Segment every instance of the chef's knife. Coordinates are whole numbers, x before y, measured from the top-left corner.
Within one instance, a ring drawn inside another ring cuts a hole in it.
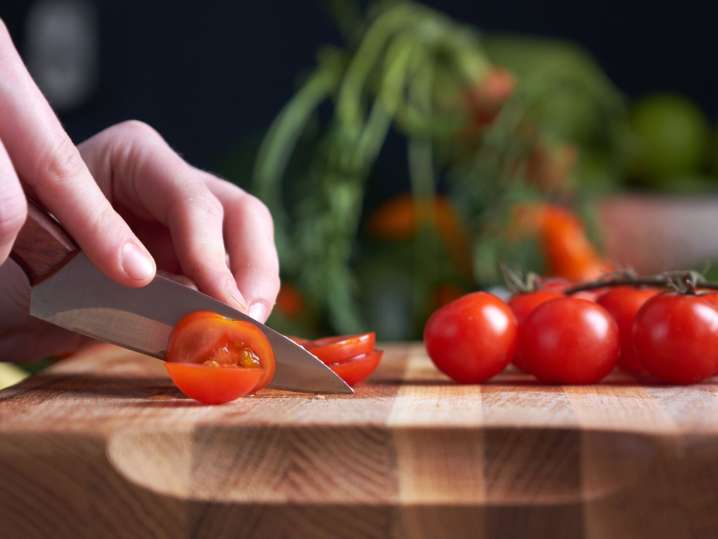
[[[213,311],[229,318],[251,322],[263,331],[273,347],[277,364],[276,374],[270,386],[289,390],[324,393],[352,393],[352,389],[319,359],[286,337],[240,312],[206,295],[160,275],[144,288],[126,288],[112,281],[99,271],[79,249],[55,219],[30,203],[28,218],[15,243],[11,255],[24,270],[32,286],[30,309],[30,315],[71,331],[159,358],[164,359],[169,334],[176,323],[185,315],[200,310]]]

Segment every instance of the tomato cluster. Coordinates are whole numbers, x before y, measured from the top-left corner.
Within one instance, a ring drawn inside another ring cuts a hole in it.
[[[368,378],[378,366],[383,355],[383,351],[375,348],[376,336],[374,332],[360,334],[328,337],[313,340],[309,340],[296,337],[291,337],[295,342],[302,346],[325,363],[348,384],[353,386],[362,382]]]
[[[659,289],[636,286],[621,286],[583,292],[569,296],[565,293],[570,283],[549,279],[536,291],[514,294],[507,304],[485,291],[469,294],[437,310],[426,323],[424,334],[425,348],[437,368],[459,383],[482,383],[503,370],[511,361],[519,369],[531,374],[541,382],[555,384],[597,384],[617,366],[641,379],[674,384],[696,383],[718,373],[718,294],[665,292]]]

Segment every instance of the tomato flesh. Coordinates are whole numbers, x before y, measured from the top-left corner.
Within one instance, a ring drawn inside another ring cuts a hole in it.
[[[530,372],[542,382],[568,384],[586,384],[597,383],[607,375],[615,366],[619,356],[619,332],[617,324],[603,307],[591,301],[569,297],[548,301],[536,308],[529,316],[521,327],[518,354],[527,361]]]
[[[364,353],[355,357],[332,363],[328,363],[328,366],[348,384],[352,386],[356,385],[364,381],[375,371],[379,364],[383,355],[383,350],[375,349],[367,353]]]
[[[374,332],[370,332],[362,334],[341,336],[328,337],[315,340],[304,345],[310,352],[326,363],[331,363],[347,361],[357,356],[371,352],[375,348],[376,336]]]
[[[186,316],[175,326],[169,340],[166,356],[166,368],[176,386],[188,396],[207,404],[223,403],[262,389],[272,380],[275,370],[274,355],[270,344],[263,332],[252,323],[228,319],[215,313],[200,311]]]
[[[502,371],[515,356],[517,325],[514,314],[506,304],[491,294],[483,292],[475,292],[464,296],[448,304],[434,312],[427,322],[424,329],[424,343],[428,354],[438,369],[457,382],[466,384],[483,382]]]
[[[635,352],[643,367],[659,381],[676,384],[687,384],[699,382],[715,374],[718,367],[718,311],[710,302],[701,296],[666,293],[651,298],[638,312],[633,328],[633,344]]]

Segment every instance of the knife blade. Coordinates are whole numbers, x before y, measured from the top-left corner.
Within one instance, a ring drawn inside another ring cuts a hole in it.
[[[158,274],[150,284],[142,288],[127,288],[116,283],[101,273],[83,253],[74,249],[74,245],[54,220],[31,206],[27,225],[23,228],[13,249],[14,257],[26,271],[31,283],[30,315],[77,333],[163,359],[170,333],[177,322],[185,315],[200,310],[212,311],[227,317],[252,323],[266,335],[274,350],[277,368],[271,387],[299,391],[323,393],[353,393],[352,389],[324,363],[305,349],[278,332],[240,312],[204,294]]]

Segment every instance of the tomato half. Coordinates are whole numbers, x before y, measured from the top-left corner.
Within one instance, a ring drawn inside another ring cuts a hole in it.
[[[376,337],[375,332],[363,333],[363,334],[339,336],[327,337],[319,339],[303,344],[309,351],[327,364],[331,363],[347,361],[357,356],[371,352],[374,348],[376,341]]]
[[[208,404],[222,403],[261,389],[272,380],[275,370],[274,355],[270,344],[263,332],[252,323],[232,320],[211,312],[199,311],[186,316],[177,323],[169,339],[165,365],[173,381],[186,395]]]
[[[201,365],[182,363],[165,363],[166,368],[173,382],[186,396],[205,404],[222,404],[252,393],[259,385],[261,379],[264,375],[263,369],[247,369],[235,367],[208,367]]]
[[[378,366],[383,355],[383,350],[375,349],[350,359],[328,364],[328,366],[348,384],[353,386],[366,380],[374,371]]]
[[[464,296],[448,304],[434,312],[427,322],[424,329],[424,343],[428,354],[438,369],[459,383],[481,383],[502,371],[514,357],[516,343],[517,327],[515,316],[509,307],[499,299],[492,295],[484,292],[475,292]]]
[[[599,382],[613,369],[618,359],[620,349],[618,326],[609,313],[601,306],[588,300],[565,297],[547,302],[537,307],[524,322],[520,330],[518,353],[527,363],[529,371],[541,381],[548,383],[577,384],[589,384]]]
[[[660,381],[676,384],[685,384],[699,382],[715,374],[718,367],[718,310],[702,296],[666,293],[656,296],[643,305],[636,317],[633,329],[633,344],[635,352],[643,367]]]
[[[562,293],[558,291],[549,289],[547,290],[540,290],[533,292],[514,294],[511,298],[508,304],[515,316],[520,332],[522,324],[534,309],[540,305],[548,301],[559,298],[564,297]],[[527,363],[521,359],[517,352],[513,362],[515,366],[525,372],[529,372]]]
[[[619,329],[621,350],[618,365],[624,370],[636,376],[642,376],[646,374],[633,348],[633,339],[632,334],[635,317],[642,306],[650,299],[659,293],[657,289],[624,286],[614,288],[599,297],[597,302],[609,312],[617,323]]]

